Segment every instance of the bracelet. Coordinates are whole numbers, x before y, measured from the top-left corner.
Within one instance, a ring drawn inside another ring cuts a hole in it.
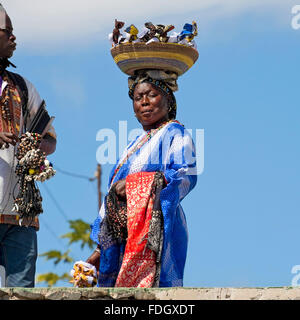
[[[98,252],[99,253],[100,253],[100,249],[97,247],[94,251]]]

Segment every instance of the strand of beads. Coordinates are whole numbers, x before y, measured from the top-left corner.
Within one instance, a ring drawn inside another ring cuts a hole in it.
[[[39,134],[27,132],[21,136],[16,155],[18,162],[15,172],[19,178],[19,184],[20,186],[19,193],[15,201],[14,211],[20,214],[20,218],[26,216],[33,217],[43,212],[42,205],[42,199],[40,192],[35,183],[35,181],[42,181],[42,182],[51,177],[56,173],[51,164],[46,158],[46,154],[39,149],[41,141],[41,137]]]
[[[9,96],[7,95],[5,95],[5,97],[1,103],[1,111],[3,119],[6,120],[10,121],[12,120],[12,116],[10,112],[9,105]]]
[[[33,218],[37,215],[43,212],[42,205],[42,198],[39,190],[36,186],[33,180],[29,182],[25,180],[25,175],[19,181],[20,188],[19,193],[15,201],[13,210],[20,214],[20,218],[29,217]]]
[[[1,112],[3,120],[7,121],[11,121],[13,117],[12,116],[9,105],[10,95],[11,91],[12,93],[13,87],[10,85],[12,84],[7,84],[1,96],[0,103],[1,108]],[[5,76],[3,80],[4,81],[8,82],[8,80]]]
[[[22,134],[20,138],[20,141],[17,152],[17,159],[20,160],[25,156],[27,152],[32,150],[36,150],[39,148],[41,140],[41,136],[40,135],[36,133],[31,133],[27,132],[23,134]]]
[[[19,164],[22,166],[26,166],[32,168],[40,167],[44,162],[46,157],[45,153],[43,152],[39,149],[31,149],[26,153],[24,157],[23,157],[19,160]]]
[[[53,176],[54,176],[56,172],[53,168],[50,162],[46,159],[45,158],[43,165],[42,165],[37,169],[29,169],[29,175],[26,176],[27,181],[31,181],[32,180],[44,182],[45,180],[49,179]]]
[[[12,122],[13,118],[12,114],[10,110],[9,102],[10,98],[9,91],[11,89],[9,83],[4,90],[4,91],[1,98],[0,99],[0,107],[1,117],[3,120],[7,125],[7,126],[6,130],[9,132],[13,132]],[[5,150],[8,146],[9,145],[4,143],[0,148],[0,150]]]

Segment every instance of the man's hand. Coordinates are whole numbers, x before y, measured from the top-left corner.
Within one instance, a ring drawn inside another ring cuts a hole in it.
[[[15,134],[7,132],[0,132],[0,148],[4,145],[5,148],[8,148],[10,143],[11,144],[14,146],[15,146],[18,141],[18,137]]]

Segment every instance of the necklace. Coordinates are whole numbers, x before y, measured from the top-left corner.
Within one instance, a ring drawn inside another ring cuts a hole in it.
[[[4,81],[8,83],[7,84],[3,92],[2,93],[0,100],[0,109],[1,115],[3,122],[3,126],[5,122],[7,127],[5,131],[12,133],[14,133],[13,120],[13,115],[12,111],[10,107],[10,102],[11,96],[13,89],[10,84],[6,76],[4,76],[2,81],[0,82]]]
[[[176,120],[168,120],[170,121],[163,122],[160,126],[155,129],[151,129],[147,131],[146,135],[136,144],[134,148],[130,149],[125,158],[121,161],[117,167],[114,172],[114,174],[111,180],[111,185],[115,177],[121,168],[133,154],[137,151],[147,142],[159,131],[167,125],[167,124],[172,123],[176,123],[180,124],[180,122]]]

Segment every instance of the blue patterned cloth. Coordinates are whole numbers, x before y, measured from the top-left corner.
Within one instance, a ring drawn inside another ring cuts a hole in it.
[[[127,152],[139,142],[147,132],[136,137],[127,147],[110,174],[109,183],[109,187],[113,183],[126,178],[129,174],[146,171],[151,172],[158,171],[163,172],[168,184],[160,193],[161,206],[163,214],[164,224],[164,232],[160,280],[159,287],[166,287],[183,286],[183,277],[187,251],[188,233],[185,215],[180,203],[183,198],[196,186],[197,178],[196,157],[194,144],[191,136],[187,130],[181,125],[172,121],[166,125],[154,135],[151,139],[132,155],[119,171],[111,182],[115,169],[120,161],[126,156]],[[102,239],[99,243],[99,235],[101,226],[101,222],[105,215],[105,207],[104,202],[98,216],[91,227],[91,239],[95,242],[100,245],[101,254],[100,259],[99,277],[97,286],[106,287],[110,287],[114,286],[121,265],[125,247],[125,243],[118,243],[114,240],[106,239]]]

